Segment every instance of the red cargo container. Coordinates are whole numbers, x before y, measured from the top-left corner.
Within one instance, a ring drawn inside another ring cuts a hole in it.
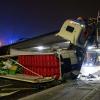
[[[61,69],[60,71],[61,68],[59,59],[57,59],[57,57],[53,54],[44,54],[40,55],[22,55],[18,56],[18,62],[22,65],[24,66],[25,68],[24,67],[23,70],[23,74],[34,76],[38,75],[38,74],[42,76],[45,77],[56,77],[54,78],[59,79],[61,75]],[[38,73],[37,74],[31,73],[33,72]],[[28,71],[30,70],[32,71],[32,72]],[[25,69],[26,68],[27,68],[27,69]],[[28,69],[29,69],[29,70],[27,70]]]

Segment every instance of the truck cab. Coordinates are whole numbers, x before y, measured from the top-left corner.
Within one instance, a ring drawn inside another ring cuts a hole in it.
[[[98,49],[97,32],[96,34],[97,30],[97,26],[96,19],[94,20],[95,19],[90,19],[86,20],[81,18],[82,17],[80,17],[75,20],[70,20],[70,19],[65,21],[61,28],[60,32],[57,35],[65,39],[65,40],[69,40],[71,45],[74,45],[75,47],[74,49],[76,50],[77,58],[80,59],[81,57],[81,60],[79,60],[80,65],[81,69],[80,70],[80,74],[77,76],[82,80],[91,80],[91,76],[92,78],[92,80],[100,80],[100,65],[98,59],[100,60],[100,49]],[[92,46],[95,45],[95,48],[90,50],[91,51],[87,51],[88,46]],[[87,57],[88,57],[87,55],[93,56],[89,58],[87,62]],[[88,61],[91,61],[91,63],[88,63]],[[95,61],[92,61],[93,60]]]
[[[69,20],[71,19],[67,20],[66,20],[62,26],[60,31],[57,35],[65,39],[65,40],[69,40],[73,45],[82,46],[83,46],[86,40],[87,36],[86,32],[85,34],[86,28],[86,26],[83,20],[81,19],[80,21],[79,19],[75,20]]]

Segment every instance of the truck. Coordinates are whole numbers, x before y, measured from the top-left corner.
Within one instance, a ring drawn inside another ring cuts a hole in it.
[[[87,68],[83,67],[85,59],[86,59],[85,55],[87,54],[87,48],[90,46],[95,45],[95,49],[96,48],[93,52],[95,52],[99,46],[98,40],[99,18],[99,14],[97,18],[91,18],[87,19],[80,17],[79,17],[75,19],[67,19],[62,26],[60,30],[60,31],[55,34],[55,38],[59,39],[58,38],[58,37],[63,39],[64,41],[63,43],[64,45],[61,44],[61,46],[53,48],[52,46],[47,48],[49,49],[48,51],[50,52],[37,52],[39,53],[21,51],[17,50],[13,50],[14,53],[16,53],[16,55],[12,54],[14,55],[1,56],[0,59],[5,59],[11,58],[11,61],[18,65],[22,67],[22,73],[20,74],[24,74],[30,76],[47,77],[52,77],[58,80],[60,79],[61,80],[67,76],[69,75],[65,73],[67,73],[73,70],[72,66],[71,65],[71,61],[75,64],[75,62],[79,62],[74,66],[76,66],[75,68],[79,66],[82,66],[80,70],[81,75],[80,73],[78,76],[78,78],[83,79],[83,77],[87,77],[91,74],[93,74],[93,72],[88,72],[87,76],[83,74],[86,72],[81,71],[86,69]],[[70,60],[68,56],[69,55],[71,59],[72,58],[70,62]],[[17,60],[16,61],[12,60],[13,58]],[[59,42],[57,46],[60,45]],[[70,52],[67,52],[68,49]],[[72,50],[74,51],[71,52],[71,49]],[[95,70],[98,71],[99,69]],[[52,47],[52,51],[51,49]],[[56,50],[53,50],[54,49]],[[98,74],[97,75],[98,77]]]
[[[81,66],[80,72],[77,78],[77,79],[87,82],[93,82],[97,83],[98,81],[100,84],[100,36],[99,38],[100,34],[100,15],[98,11],[98,15],[97,18],[93,18],[85,19],[81,17],[80,17],[75,20],[69,20],[65,21],[65,22],[62,27],[60,31],[57,35],[60,36],[65,39],[70,41],[70,44],[75,48],[78,55],[77,56],[80,62]],[[66,26],[68,27],[65,27]]]

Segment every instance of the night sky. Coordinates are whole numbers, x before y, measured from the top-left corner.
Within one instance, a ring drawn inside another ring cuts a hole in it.
[[[95,1],[97,0],[0,0],[0,40],[4,45],[6,44],[10,44],[10,43],[20,39],[23,38],[30,38],[37,35],[48,33],[54,31],[59,30],[65,20],[69,18],[75,18],[79,16],[88,17],[96,17],[97,15],[97,11],[100,10],[100,5],[99,0]]]

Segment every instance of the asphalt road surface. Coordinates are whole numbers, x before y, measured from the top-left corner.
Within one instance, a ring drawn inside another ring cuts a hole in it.
[[[25,82],[12,80],[1,78],[0,79],[0,100],[19,100],[17,99],[22,98],[35,93],[51,87],[55,85],[57,84],[55,83],[51,83],[53,82],[49,83],[51,82],[47,83],[43,83],[39,84],[41,83],[36,84]]]
[[[8,80],[4,79],[0,79],[0,100],[100,100],[100,85],[98,84],[87,84],[80,81],[70,80],[69,79],[66,83],[62,83],[62,84],[46,89],[48,88],[40,88],[40,85],[37,85],[37,87],[35,83],[35,85],[23,82]]]
[[[71,81],[67,82],[58,86],[56,86],[52,88],[36,93],[30,96],[25,97],[18,100],[100,100],[100,93],[99,89],[100,85],[98,84],[86,84],[82,82],[77,83],[76,81],[72,82],[74,81]]]

